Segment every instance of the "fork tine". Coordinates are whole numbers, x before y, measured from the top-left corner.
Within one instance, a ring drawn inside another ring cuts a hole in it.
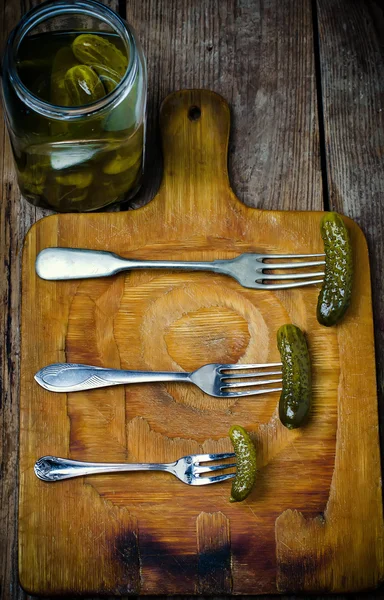
[[[289,259],[304,258],[325,257],[325,253],[318,253],[314,254],[263,254],[259,255],[257,260],[260,261],[268,259]]]
[[[197,475],[197,476],[193,477],[191,481],[191,485],[195,485],[199,486],[203,485],[207,485],[218,482],[227,480],[232,478],[235,477],[235,473],[230,473],[232,474],[228,474],[214,477],[201,477]]]
[[[283,379],[273,379],[271,380],[261,380],[250,382],[243,382],[227,383],[223,383],[223,386],[220,388],[221,390],[226,389],[240,388],[249,387],[254,387],[271,384],[277,384],[283,381]]]
[[[255,395],[259,395],[269,393],[276,392],[280,392],[282,391],[282,387],[278,387],[280,388],[274,388],[258,389],[246,391],[228,392],[223,388],[223,390],[220,395],[223,397],[228,398],[239,398],[247,396]]]
[[[324,277],[325,273],[323,272],[315,272],[313,273],[307,273],[285,274],[268,274],[262,273],[260,276],[259,281],[269,279],[275,280],[300,279],[309,279],[315,277]]]
[[[257,271],[269,270],[274,269],[288,269],[305,268],[315,266],[320,266],[325,264],[325,260],[321,260],[319,261],[306,261],[294,263],[293,262],[287,263],[263,263],[258,268],[257,266]]]
[[[192,455],[194,465],[195,464],[197,464],[201,462],[207,462],[219,460],[223,460],[229,458],[233,458],[236,456],[235,453],[231,452],[226,452],[228,453],[208,454],[200,454]]]
[[[200,478],[202,477],[197,478],[201,481],[207,480],[210,483],[214,483],[227,480],[235,477],[237,475],[234,473],[228,473],[230,474],[226,474],[215,476]]]
[[[194,467],[193,472],[197,474],[205,473],[213,471],[222,470],[235,467],[238,465],[236,463],[232,463],[230,464],[225,464],[206,466],[198,466]]]
[[[271,290],[289,289],[311,285],[314,285],[319,283],[323,283],[323,278],[318,280],[304,281],[299,281],[294,283],[290,283],[278,284],[280,283],[273,284],[269,284],[259,283],[259,285],[262,289]],[[284,278],[289,280],[289,277]]]
[[[245,373],[235,374],[237,373],[229,374],[223,374],[221,377],[221,381],[225,381],[228,379],[238,379],[251,378],[268,376],[275,375],[282,375],[282,371],[271,371],[269,372],[259,372]]]
[[[222,373],[222,371],[227,370],[239,370],[264,368],[281,367],[283,363],[280,362],[276,363],[254,364],[223,364],[218,368],[218,372]]]

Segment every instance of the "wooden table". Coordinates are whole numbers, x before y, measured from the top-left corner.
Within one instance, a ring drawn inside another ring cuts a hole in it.
[[[149,68],[149,119],[145,184],[134,206],[140,206],[153,198],[160,180],[161,168],[157,122],[159,103],[171,91],[183,88],[210,88],[224,96],[232,108],[232,131],[229,166],[234,192],[248,205],[268,209],[303,210],[336,210],[353,218],[361,225],[368,239],[371,254],[380,412],[383,419],[384,360],[383,243],[384,212],[381,206],[381,197],[384,191],[384,149],[383,106],[384,60],[383,49],[384,15],[380,0],[177,0],[130,0],[109,0],[108,4],[125,16],[135,28],[144,46]],[[0,244],[3,275],[0,281],[3,309],[0,327],[2,364],[0,402],[1,415],[0,534],[0,595],[5,599],[26,598],[17,580],[17,506],[19,359],[20,337],[20,268],[23,239],[30,226],[49,212],[32,207],[20,197],[14,174],[11,153],[4,124],[1,118],[3,158],[0,165],[2,187]],[[38,2],[2,0],[2,45],[24,12]]]

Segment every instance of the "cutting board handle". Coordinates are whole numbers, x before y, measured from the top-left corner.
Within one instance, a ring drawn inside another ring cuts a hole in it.
[[[171,94],[163,101],[160,111],[160,122],[164,160],[163,180],[160,192],[171,192],[174,200],[176,195],[182,197],[194,195],[196,205],[203,201],[201,194],[204,190],[204,200],[205,208],[211,197],[213,201],[224,191],[231,194],[227,166],[227,156],[230,125],[230,113],[228,103],[218,94],[208,90],[192,89],[194,90],[182,90]]]

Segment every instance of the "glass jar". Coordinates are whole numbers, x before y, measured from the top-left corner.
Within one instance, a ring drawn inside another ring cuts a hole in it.
[[[132,29],[119,16],[106,6],[94,0],[53,0],[40,5],[28,12],[9,37],[3,61],[2,88],[6,119],[21,192],[28,201],[37,206],[48,207],[60,212],[93,211],[130,198],[139,190],[143,167],[146,113],[147,77],[145,59],[140,45]]]

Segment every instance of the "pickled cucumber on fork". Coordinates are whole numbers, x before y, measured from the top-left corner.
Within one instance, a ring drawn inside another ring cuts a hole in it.
[[[319,295],[317,309],[317,318],[320,324],[327,326],[333,326],[342,319],[349,306],[351,300],[353,276],[353,265],[352,246],[347,229],[341,216],[334,212],[329,212],[324,215],[321,222],[321,234],[324,242],[325,262],[325,273],[323,285]]]
[[[277,333],[277,344],[281,355],[283,379],[281,396],[279,402],[279,418],[283,425],[289,429],[294,429],[304,424],[307,420],[310,412],[311,404],[311,367],[309,353],[306,341],[303,333],[300,328],[292,324],[287,324],[280,327]]]
[[[247,431],[242,427],[238,425],[233,425],[230,430],[229,435],[233,445],[236,456],[236,476],[233,481],[231,491],[230,502],[237,502],[242,501],[250,494],[255,482],[257,465],[256,460],[256,450],[252,440]]]

